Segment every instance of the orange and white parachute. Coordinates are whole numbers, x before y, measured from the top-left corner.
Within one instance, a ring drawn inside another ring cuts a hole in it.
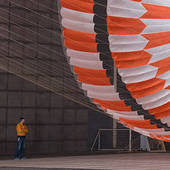
[[[61,0],[61,8],[60,13],[62,18],[61,21],[63,28],[64,44],[66,48],[66,53],[69,58],[70,63],[73,67],[74,72],[77,76],[77,80],[82,83],[82,88],[87,92],[87,96],[96,104],[105,111],[126,126],[140,133],[150,137],[170,142],[170,96],[169,92],[170,88],[170,6],[170,0]],[[114,90],[114,63],[118,70],[117,81],[117,91]]]

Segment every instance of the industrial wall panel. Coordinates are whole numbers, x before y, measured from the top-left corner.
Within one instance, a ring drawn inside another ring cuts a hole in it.
[[[37,138],[37,133],[36,128],[37,130],[37,125],[36,124],[32,125],[28,123],[27,123],[29,131],[27,136],[26,139],[28,143],[33,142],[31,141],[35,141],[37,140],[36,136]],[[27,120],[27,119],[26,118],[26,120]],[[29,119],[28,118],[28,120],[29,120]]]
[[[19,119],[22,115],[22,111],[21,107],[16,108],[16,107],[14,104],[15,107],[11,108],[8,108],[7,113],[7,123],[10,124],[16,125]]]
[[[36,138],[35,139],[39,141],[48,141],[49,140],[48,135],[48,125],[40,125],[36,127]]]
[[[0,90],[5,90],[6,88],[7,80],[7,76],[6,75],[2,75],[1,77],[0,75]]]
[[[5,39],[8,38],[9,32],[8,32],[8,25],[5,24],[2,24],[0,25],[0,35],[2,39]],[[4,18],[6,18],[7,16],[3,16],[2,18],[0,13],[0,20],[2,20],[3,21]],[[5,20],[4,20],[5,21]]]
[[[34,92],[23,92],[22,95],[22,103],[23,107],[35,107],[36,105],[35,101],[36,103],[36,96]]]
[[[18,77],[14,77],[13,75],[9,75],[8,78],[8,90],[21,90],[22,88],[23,80],[22,79]]]
[[[13,142],[16,141],[17,137],[16,132],[16,125],[8,125],[7,128],[7,138],[6,136],[7,140],[7,141],[11,142],[12,140]]]
[[[38,109],[37,112],[37,120],[36,120],[38,124],[44,124],[48,123],[49,119],[49,109]]]
[[[7,6],[8,6],[9,2],[6,0],[1,0],[0,3],[0,5]]]
[[[5,155],[9,155],[13,156],[15,154],[16,148],[16,143],[12,142],[8,142],[6,145],[5,150]]]
[[[64,123],[69,124],[74,124],[76,120],[76,110],[70,109],[65,109],[64,112]]]
[[[60,108],[63,104],[63,97],[58,95],[59,96],[56,95],[51,93],[50,100],[50,107],[56,107]]]
[[[25,119],[26,119],[26,123],[31,124],[36,124],[36,117],[35,113],[36,115],[36,111],[35,107],[31,108],[24,108],[22,109],[22,113],[20,114],[23,114]]]
[[[51,141],[53,142],[48,142],[48,151],[52,154],[54,154],[59,153],[57,154],[63,153],[63,143],[61,142]]]
[[[1,95],[0,103],[0,107],[8,106],[7,105],[7,92],[5,91],[0,91],[0,97]]]
[[[0,125],[0,142],[4,142],[6,138],[6,127],[2,125]]]
[[[38,93],[36,97],[37,99],[37,106],[40,107],[49,107],[50,103],[50,93],[48,92],[41,92],[43,93]]]
[[[61,109],[61,107],[62,105],[59,106],[58,103],[55,105],[59,107],[58,109],[50,109],[49,113],[48,117],[49,115],[49,122],[48,120],[49,124],[62,124],[63,122],[63,109]],[[55,101],[57,102],[57,100]]]
[[[21,107],[22,96],[21,92],[8,92],[8,106],[15,107]]]
[[[75,139],[81,140],[79,139],[83,140],[87,140],[88,138],[88,134],[86,132],[88,128],[88,125],[76,125],[74,129],[75,133]]]
[[[46,140],[50,139],[52,141],[61,141],[61,137],[63,132],[63,126],[59,125],[49,125],[48,128],[48,139]]]
[[[87,142],[84,140],[80,141],[76,141],[75,144],[76,145],[75,148],[75,152],[80,153],[83,151],[81,150],[86,151],[87,151]]]
[[[88,115],[87,117],[88,113],[88,110],[86,109],[77,109],[76,112],[76,122],[79,123],[84,123],[88,122]]]
[[[63,151],[66,153],[75,153],[76,149],[76,145],[75,141],[67,141],[67,140],[63,142]]]
[[[6,122],[6,116],[7,110],[2,108],[0,108],[0,125],[3,125],[4,126]]]
[[[75,126],[70,126],[66,125],[68,126],[65,125],[63,128],[63,136],[64,140],[76,140],[75,135]]]

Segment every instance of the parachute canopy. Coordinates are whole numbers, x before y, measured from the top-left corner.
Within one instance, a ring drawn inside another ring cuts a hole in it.
[[[69,64],[73,67],[73,71],[77,78],[77,81],[82,83],[82,88],[90,99],[102,109],[126,126],[140,133],[153,138],[165,141],[170,142],[170,96],[169,92],[170,88],[170,0],[81,0],[61,0],[61,21],[63,28],[64,45],[66,48],[66,54],[69,59]],[[117,68],[117,73],[114,72]],[[116,74],[116,80],[114,76]]]

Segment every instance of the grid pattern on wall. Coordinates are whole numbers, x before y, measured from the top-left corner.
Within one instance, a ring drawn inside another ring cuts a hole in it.
[[[85,108],[62,97],[52,93],[48,91],[13,75],[4,72],[0,72],[0,97],[1,95],[0,105],[0,155],[11,154],[15,151],[16,143],[16,132],[15,127],[19,117],[24,116],[27,122],[30,131],[27,137],[27,154],[50,154],[75,152],[82,152],[87,150],[87,146],[88,134],[87,130],[88,128],[88,109]]]
[[[1,70],[0,73],[0,149],[0,155],[13,154],[16,146],[16,132],[15,128],[17,121],[20,116],[25,116],[30,132],[27,138],[27,154],[49,154],[77,152],[82,152],[87,150],[88,130],[88,109],[84,107],[46,90],[23,79]],[[66,84],[72,81],[72,86],[77,87],[75,92],[74,90],[70,91],[62,85],[55,89],[64,94],[71,94],[75,97],[80,95],[84,97],[84,95],[75,82],[72,74],[65,74],[70,71],[70,69],[64,56],[61,44],[61,36],[56,33],[61,31],[58,23],[58,15],[57,0],[0,0],[0,62],[4,64],[10,70],[13,66],[10,61],[11,59],[24,64],[25,66],[32,67],[35,63],[35,67],[47,75]],[[26,71],[22,65],[17,71],[22,73],[25,77],[29,77],[37,81],[42,79],[41,75]],[[45,16],[51,18],[45,20]],[[85,96],[83,99],[89,102]],[[57,68],[61,68],[62,65],[64,69],[55,69]],[[49,38],[43,38],[44,36]]]

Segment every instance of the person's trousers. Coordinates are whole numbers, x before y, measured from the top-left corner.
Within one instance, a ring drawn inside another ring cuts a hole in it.
[[[24,158],[25,154],[24,156],[25,152],[26,137],[24,136],[18,136],[17,141],[17,143],[16,152],[14,157],[16,158],[20,158],[20,159]]]

